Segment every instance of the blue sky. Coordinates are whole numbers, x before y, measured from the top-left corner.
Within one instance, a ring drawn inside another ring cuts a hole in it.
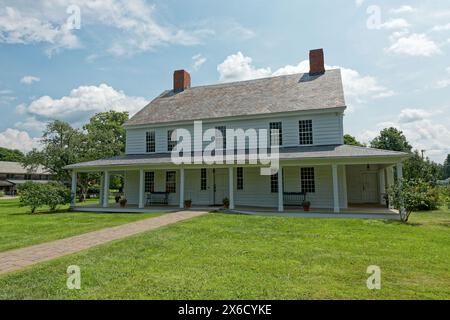
[[[367,142],[382,128],[391,125],[401,128],[415,148],[427,150],[426,155],[441,163],[450,149],[450,5],[447,0],[426,1],[372,1],[366,0],[320,1],[212,1],[208,0],[176,1],[130,1],[114,0],[96,1],[80,0],[0,1],[0,145],[26,151],[39,146],[38,139],[47,120],[61,119],[79,127],[94,113],[110,109],[135,112],[163,90],[171,87],[173,70],[183,68],[191,73],[193,86],[307,71],[309,49],[324,48],[327,66],[342,68],[348,109],[345,119],[345,131]]]

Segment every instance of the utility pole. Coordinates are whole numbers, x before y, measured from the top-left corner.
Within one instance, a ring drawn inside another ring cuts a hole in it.
[[[427,151],[423,149],[421,151],[422,161],[424,158],[424,153]]]

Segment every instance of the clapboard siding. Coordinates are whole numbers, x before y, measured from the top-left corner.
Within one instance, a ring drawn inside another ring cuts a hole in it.
[[[322,145],[343,144],[343,124],[342,126],[343,117],[342,113],[334,113],[328,113],[303,116],[285,116],[247,120],[236,120],[223,122],[207,123],[203,123],[203,133],[208,129],[214,128],[217,126],[226,126],[226,128],[247,130],[248,129],[265,129],[269,130],[269,122],[282,122],[283,140],[283,146],[287,147],[291,146],[295,146],[299,144],[298,120],[312,120],[313,126],[313,139],[314,145]],[[167,134],[168,130],[179,128],[184,128],[190,132],[193,140],[193,123],[179,127],[171,126],[153,126],[137,128],[127,128],[126,149],[126,154],[141,154],[146,153],[145,146],[146,131],[155,130],[156,136],[156,153],[167,152]],[[208,142],[203,142],[203,148],[210,143]]]

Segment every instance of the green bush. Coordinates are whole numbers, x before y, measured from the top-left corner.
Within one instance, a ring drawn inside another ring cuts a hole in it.
[[[0,191],[0,198],[5,196],[5,193],[2,191]]]
[[[49,182],[48,184],[44,184],[28,182],[19,187],[20,205],[29,207],[32,214],[36,212],[37,209],[44,206],[48,206],[52,212],[60,205],[68,204],[71,198],[70,192],[66,187],[61,184],[54,182]]]
[[[401,185],[397,183],[392,186],[388,191],[390,200],[393,206],[400,211],[400,208],[404,207],[404,212],[401,212],[401,220],[407,222],[412,211],[421,211],[436,210],[441,203],[441,195],[439,189],[421,180],[404,180]]]

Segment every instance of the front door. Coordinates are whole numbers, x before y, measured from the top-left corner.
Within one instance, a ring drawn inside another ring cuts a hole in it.
[[[362,199],[364,203],[377,203],[378,201],[378,184],[377,173],[363,173],[363,182]]]
[[[228,196],[228,170],[226,169],[214,169],[213,173],[214,175],[214,205],[222,205],[223,203],[223,199]]]

